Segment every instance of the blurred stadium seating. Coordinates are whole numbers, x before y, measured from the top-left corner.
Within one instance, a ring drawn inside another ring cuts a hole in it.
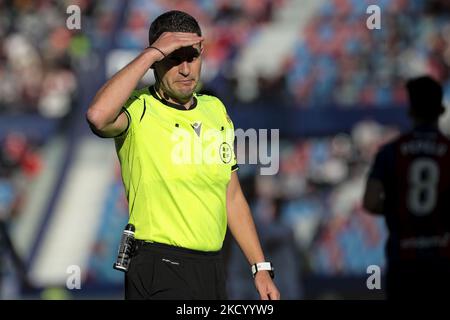
[[[408,128],[405,110],[406,96],[402,86],[406,78],[423,73],[430,73],[444,84],[446,101],[450,101],[450,8],[446,0],[378,0],[374,1],[342,0],[246,0],[240,1],[218,0],[158,0],[102,1],[0,0],[0,219],[6,223],[16,250],[25,262],[29,277],[39,290],[27,292],[21,289],[15,264],[1,262],[10,260],[7,250],[0,248],[0,280],[0,298],[38,297],[44,288],[65,288],[66,267],[73,264],[82,266],[83,290],[71,290],[65,297],[83,298],[98,297],[121,298],[123,274],[112,269],[121,232],[127,220],[127,205],[112,141],[98,139],[91,134],[85,122],[84,113],[90,100],[103,82],[147,45],[149,22],[163,12],[172,9],[184,10],[198,18],[206,37],[202,89],[214,92],[225,102],[237,128],[280,128],[280,172],[275,176],[257,176],[258,165],[241,165],[240,174],[242,181],[251,181],[247,191],[256,217],[261,213],[260,202],[268,198],[282,197],[281,223],[291,228],[294,235],[296,252],[291,258],[299,261],[299,279],[303,297],[378,297],[364,289],[367,266],[373,264],[383,266],[386,231],[382,220],[368,216],[362,210],[360,201],[364,179],[373,156],[380,145]],[[65,26],[67,5],[79,4],[82,14],[82,30],[68,30]],[[365,25],[368,4],[378,4],[382,11],[382,30],[368,30]],[[444,120],[443,129],[450,133],[448,121]],[[232,253],[230,259],[243,259]]]

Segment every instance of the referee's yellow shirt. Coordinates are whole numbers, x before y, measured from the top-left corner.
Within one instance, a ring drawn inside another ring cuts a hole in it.
[[[238,169],[233,149],[234,137],[234,128],[223,104],[218,98],[206,95],[194,95],[194,103],[190,109],[171,103],[160,97],[153,87],[133,91],[123,110],[129,118],[129,127],[115,139],[116,150],[121,164],[121,172],[129,207],[129,222],[135,225],[137,239],[156,242],[203,251],[218,251],[222,246],[227,226],[226,203],[226,188],[231,176],[231,172]]]

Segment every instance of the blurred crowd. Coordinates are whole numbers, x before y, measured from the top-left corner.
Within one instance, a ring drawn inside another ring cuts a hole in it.
[[[402,0],[380,0],[375,2],[381,9],[381,30],[370,30],[365,27],[368,15],[366,9],[370,1],[347,0],[331,0],[324,3],[308,23],[293,52],[285,57],[277,74],[257,80],[262,93],[283,97],[299,107],[321,107],[338,106],[350,108],[360,106],[398,106],[406,103],[403,85],[405,79],[415,74],[427,72],[443,83],[446,95],[450,96],[450,35],[449,9],[446,1]],[[38,113],[48,117],[61,117],[69,113],[77,91],[77,61],[89,55],[91,51],[107,48],[118,17],[119,1],[79,0],[75,1],[29,0],[0,0],[0,113]],[[126,16],[120,24],[112,45],[127,49],[142,49],[148,45],[148,29],[150,20],[165,11],[174,8],[189,12],[198,18],[206,36],[204,77],[205,85],[232,96],[239,80],[232,71],[240,53],[263,28],[269,26],[276,10],[288,4],[287,0],[241,1],[215,0],[182,1],[178,0],[164,1],[130,0]],[[67,7],[76,3],[81,9],[82,30],[70,30],[66,27]],[[257,100],[268,98],[263,94]]]
[[[98,49],[102,39],[108,36],[112,29],[117,1],[107,1],[79,0],[75,1],[31,0],[0,0],[0,114],[19,114],[36,113],[49,118],[60,118],[68,114],[72,108],[77,90],[77,61],[89,54],[90,50]],[[80,29],[69,30],[66,25],[67,20],[74,11],[67,12],[68,5],[77,5],[80,9]]]
[[[38,146],[35,142],[28,138],[20,132],[11,132],[0,140],[0,220],[6,221],[11,217],[17,214],[25,196],[26,185],[31,181],[33,177],[37,176],[42,168],[42,158],[38,151]]]
[[[58,120],[69,114],[76,98],[78,83],[76,72],[79,61],[91,51],[100,49],[102,44],[99,40],[110,35],[117,10],[118,1],[101,2],[90,0],[64,1],[40,0],[0,0],[0,117],[17,116],[18,121],[20,116],[34,114]],[[40,145],[48,136],[36,142],[35,137],[23,135],[20,127],[4,132],[0,137],[0,195],[2,212],[14,211],[12,203],[19,203],[13,199],[26,196],[18,191],[17,185],[36,174],[41,166],[42,161],[39,152]],[[66,23],[70,15],[67,11],[68,5],[77,5],[80,9],[81,30],[68,30]]]
[[[268,96],[281,98],[277,101],[290,101],[292,106],[309,107],[379,107],[402,106],[407,102],[403,86],[406,78],[427,72],[443,83],[447,97],[450,97],[450,24],[448,17],[450,10],[445,1],[438,0],[428,1],[383,0],[373,1],[345,0],[331,0],[325,2],[308,22],[292,53],[283,58],[277,73],[255,79],[261,93],[255,100],[264,101]],[[207,1],[161,1],[132,0],[129,14],[118,36],[116,44],[119,48],[140,49],[147,47],[149,17],[155,17],[165,11],[174,8],[187,11],[197,17],[205,33],[205,83],[218,92],[227,92],[225,99],[239,98],[236,90],[239,79],[233,70],[243,48],[267,26],[273,21],[274,11],[289,3],[285,0]],[[381,29],[370,30],[365,26],[369,15],[365,10],[374,3],[381,8]]]
[[[327,137],[283,141],[280,146],[280,172],[274,176],[265,176],[255,175],[256,185],[255,203],[281,198],[280,213],[280,221],[291,227],[295,237],[298,249],[305,254],[301,255],[306,258],[303,262],[304,269],[317,274],[331,275],[362,274],[367,266],[371,264],[383,265],[385,230],[382,220],[369,216],[361,207],[362,192],[368,168],[376,152],[381,145],[395,137],[400,132],[394,127],[382,126],[374,122],[358,122],[349,134],[342,133]],[[254,213],[258,214],[258,205]]]
[[[406,104],[406,98],[403,88],[404,81],[410,77],[425,73],[431,74],[444,85],[447,97],[450,98],[450,23],[448,17],[450,13],[449,6],[444,5],[445,1],[403,0],[385,1],[334,0],[327,1],[309,23],[305,31],[305,40],[297,43],[294,54],[286,61],[287,84],[299,105],[323,107],[334,105],[344,107],[367,106],[387,107]],[[365,27],[367,18],[366,8],[371,4],[376,4],[381,8],[380,29],[371,30]]]
[[[292,54],[285,57],[277,74],[257,80],[262,92],[286,96],[301,107],[339,107],[404,105],[406,101],[403,85],[405,78],[427,71],[443,83],[447,97],[450,96],[450,65],[449,10],[444,1],[428,1],[380,0],[375,2],[381,9],[381,30],[370,30],[365,27],[368,15],[366,9],[370,1],[344,0],[331,0],[324,3],[308,23]],[[63,1],[0,0],[0,113],[36,112],[48,117],[61,117],[69,113],[77,91],[76,62],[89,55],[90,51],[106,48],[117,18],[119,1],[102,2],[91,0]],[[189,12],[197,17],[205,33],[205,83],[220,92],[234,92],[238,79],[234,74],[233,69],[241,51],[261,30],[272,22],[275,11],[288,3],[284,0],[245,1],[205,0],[192,1],[130,0],[127,13],[115,37],[114,46],[127,49],[141,49],[147,46],[149,20],[167,10],[175,8]],[[69,30],[66,26],[66,9],[71,3],[81,7],[82,30]],[[265,99],[263,95],[256,99]]]
[[[1,127],[0,139],[0,266],[0,298],[3,290],[2,284],[3,276],[9,271],[4,268],[10,260],[4,260],[13,248],[9,243],[9,225],[20,213],[29,194],[29,189],[46,165],[42,151],[43,144],[51,138],[37,131],[39,126],[29,132],[35,132],[40,137],[24,133],[23,126],[34,126],[33,119],[45,118],[58,121],[69,115],[75,103],[78,85],[77,72],[80,61],[88,56],[91,50],[99,50],[101,43],[98,39],[109,36],[118,1],[93,1],[89,0],[65,1],[41,0],[0,0],[0,119],[8,125],[7,129]],[[65,24],[70,15],[67,11],[68,6],[73,4],[78,5],[81,15],[81,30],[69,30]],[[27,119],[28,115],[39,116]],[[15,120],[8,123],[9,117]]]
[[[305,279],[313,277],[353,277],[364,276],[369,265],[385,266],[384,248],[387,235],[386,227],[382,218],[368,215],[361,206],[362,193],[369,165],[380,146],[398,135],[399,131],[394,127],[383,126],[371,121],[364,121],[356,124],[349,134],[342,133],[327,137],[292,140],[282,140],[280,146],[280,172],[274,176],[265,176],[257,175],[255,166],[241,165],[240,179],[250,201],[261,241],[268,259],[275,264],[277,272],[277,283],[285,299],[297,299],[310,296],[313,288],[305,286]],[[251,280],[247,276],[248,264],[238,247],[234,244],[229,262],[229,293],[233,299],[258,299]],[[243,156],[238,154],[238,159]]]
[[[34,178],[38,176],[42,170],[43,162],[40,154],[37,149],[37,144],[28,138],[20,132],[10,132],[4,137],[0,139],[0,299],[7,298],[9,292],[14,291],[17,286],[15,275],[18,278],[24,279],[24,266],[21,258],[16,251],[15,247],[10,235],[10,228],[11,222],[20,215],[27,195],[28,186],[32,183]]]

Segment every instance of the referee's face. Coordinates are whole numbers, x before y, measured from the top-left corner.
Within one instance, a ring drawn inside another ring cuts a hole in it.
[[[200,43],[193,46],[180,48],[169,55],[159,63],[155,65],[155,70],[159,79],[162,90],[172,99],[180,103],[187,103],[191,99],[200,77],[201,69],[201,61],[202,47]]]

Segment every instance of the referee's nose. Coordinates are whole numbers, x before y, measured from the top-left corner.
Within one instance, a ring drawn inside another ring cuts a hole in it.
[[[185,61],[183,61],[179,66],[179,73],[184,76],[186,77],[189,76],[191,69],[189,62]]]

